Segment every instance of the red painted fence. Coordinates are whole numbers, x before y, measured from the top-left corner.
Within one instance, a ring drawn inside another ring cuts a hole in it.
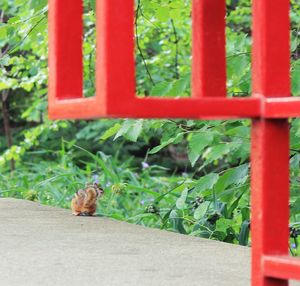
[[[246,98],[226,98],[225,17],[225,0],[193,0],[193,30],[192,97],[175,99],[150,97],[138,98],[135,93],[134,24],[134,0],[97,0],[96,96],[89,98],[83,98],[82,29],[82,0],[49,0],[49,29],[50,33],[49,62],[50,69],[49,82],[49,114],[51,119],[86,119],[103,117],[152,118],[228,119],[233,118],[252,118],[251,182],[252,220],[251,224],[252,238],[252,286],[288,286],[288,279],[300,279],[300,260],[288,256],[289,230],[289,137],[288,117],[300,117],[300,98],[290,98],[290,39],[289,0],[253,0],[253,47],[252,54],[253,96]]]

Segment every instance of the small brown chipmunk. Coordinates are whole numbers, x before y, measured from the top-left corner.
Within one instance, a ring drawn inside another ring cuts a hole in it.
[[[74,198],[72,199],[71,206],[73,215],[80,216],[93,216],[96,211],[97,205],[97,199],[102,197],[104,193],[104,191],[101,186],[100,186],[96,183],[92,183],[94,184],[87,184],[85,188],[80,190],[76,192]]]

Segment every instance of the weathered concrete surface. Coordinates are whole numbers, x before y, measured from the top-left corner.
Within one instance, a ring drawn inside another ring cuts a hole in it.
[[[243,286],[250,285],[249,273],[250,253],[248,248],[185,236],[164,231],[155,230],[103,218],[95,217],[75,217],[71,215],[70,211],[49,207],[26,201],[10,199],[0,199],[0,285],[10,286],[17,285],[49,285],[64,286],[89,285],[118,286],[122,285],[139,286],[197,285],[206,286]]]

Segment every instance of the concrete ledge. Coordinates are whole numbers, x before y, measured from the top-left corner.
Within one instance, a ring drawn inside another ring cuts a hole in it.
[[[206,286],[241,286],[250,285],[250,250],[246,248],[177,234],[133,225],[104,218],[94,217],[73,217],[70,211],[52,207],[42,206],[36,203],[21,200],[9,199],[0,199],[0,231],[1,235],[0,244],[0,269],[1,285],[11,286],[16,285],[73,285],[89,285],[118,286],[122,285],[139,286],[197,285]]]

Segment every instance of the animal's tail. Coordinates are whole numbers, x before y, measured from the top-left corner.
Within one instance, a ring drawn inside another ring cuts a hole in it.
[[[75,198],[78,199],[85,199],[86,195],[86,194],[85,190],[82,189],[78,190],[75,194]]]
[[[96,189],[92,187],[88,187],[85,191],[85,205],[90,205],[95,203],[97,199],[98,195],[98,193]]]

